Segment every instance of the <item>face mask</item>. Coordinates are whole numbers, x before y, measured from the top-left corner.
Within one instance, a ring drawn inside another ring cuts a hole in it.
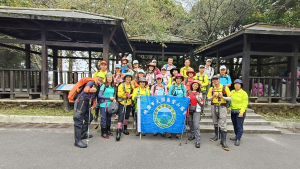
[[[152,73],[154,71],[149,71],[149,73]]]

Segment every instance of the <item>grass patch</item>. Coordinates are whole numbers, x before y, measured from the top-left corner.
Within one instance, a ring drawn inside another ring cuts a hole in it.
[[[298,115],[290,116],[286,116],[274,114],[259,114],[262,115],[263,119],[269,121],[287,122],[300,122],[300,116]]]
[[[71,107],[69,112],[64,112],[64,110],[60,107],[50,108],[44,107],[40,107],[22,108],[24,109],[17,107],[13,107],[9,108],[0,108],[1,114],[8,115],[22,115],[39,116],[73,116],[73,108],[72,110]]]

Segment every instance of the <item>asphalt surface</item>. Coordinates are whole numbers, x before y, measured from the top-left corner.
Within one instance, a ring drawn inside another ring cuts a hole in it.
[[[225,151],[214,142],[210,142],[208,139],[214,135],[210,133],[202,133],[201,148],[197,149],[194,146],[195,141],[186,141],[186,137],[183,138],[182,145],[179,146],[180,140],[173,137],[173,140],[164,138],[159,135],[155,137],[149,134],[141,139],[134,135],[123,136],[119,142],[115,141],[115,136],[111,137],[107,140],[101,139],[100,134],[95,129],[91,129],[91,133],[95,136],[89,140],[88,148],[82,149],[74,147],[73,132],[68,127],[54,128],[45,126],[44,129],[37,127],[28,127],[24,126],[20,128],[14,126],[6,127],[0,126],[0,168],[6,169],[21,169],[74,168],[86,169],[91,168],[114,168],[118,169],[131,168],[183,168],[187,169],[198,168],[228,168],[232,169],[237,168],[262,168],[266,169],[289,168],[299,168],[300,164],[299,158],[300,154],[299,148],[297,148],[300,138],[300,131],[283,130],[283,134],[245,134],[242,139],[240,147],[234,146],[234,142],[228,139],[233,135],[228,135],[227,144],[230,148],[230,151]]]

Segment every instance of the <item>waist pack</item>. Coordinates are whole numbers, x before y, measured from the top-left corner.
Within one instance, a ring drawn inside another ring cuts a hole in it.
[[[236,110],[231,110],[231,114],[239,114],[240,112],[238,109]]]
[[[119,103],[117,102],[112,102],[109,106],[107,111],[109,115],[110,114],[116,114],[118,110],[119,106]]]

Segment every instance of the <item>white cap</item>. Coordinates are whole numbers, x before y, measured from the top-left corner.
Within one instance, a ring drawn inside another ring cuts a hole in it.
[[[154,60],[152,60],[152,64],[154,62],[158,63],[157,62],[154,58]]]
[[[212,60],[211,59],[207,59],[206,62],[212,62]]]
[[[204,65],[200,65],[199,68],[205,68],[205,66]]]
[[[227,69],[225,65],[222,65],[220,68],[220,70],[223,69]]]
[[[133,63],[134,64],[139,63],[138,60],[134,60]]]

